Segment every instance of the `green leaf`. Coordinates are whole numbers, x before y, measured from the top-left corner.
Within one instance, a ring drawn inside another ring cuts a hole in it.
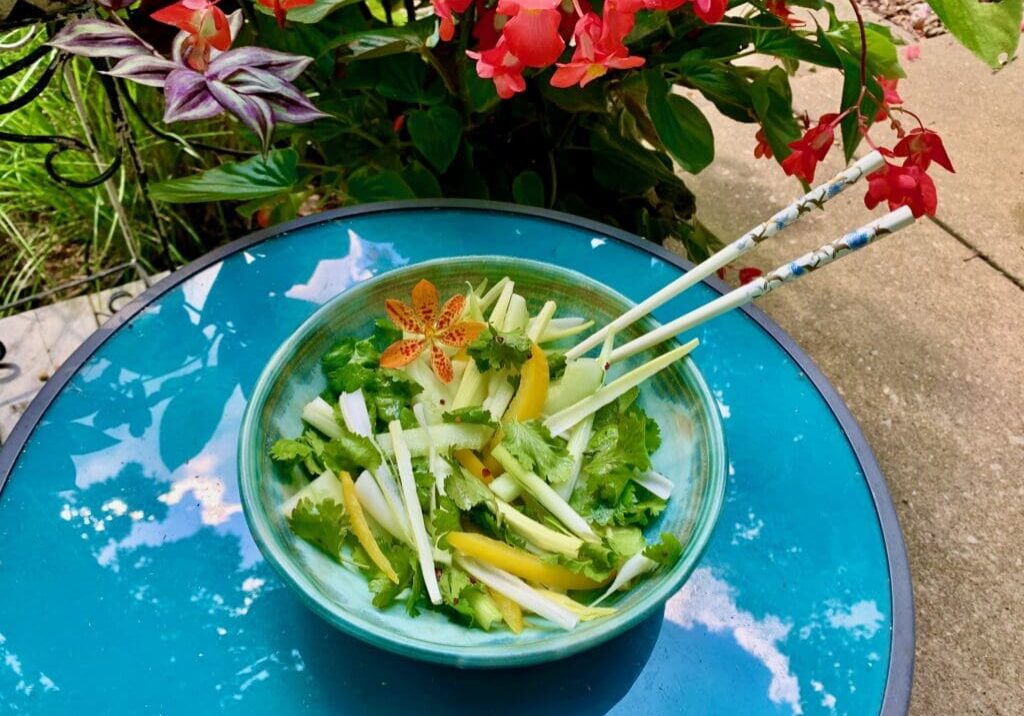
[[[456,531],[461,531],[461,514],[454,500],[450,497],[442,495],[437,497],[437,501],[435,509],[429,513],[430,529],[434,542],[441,550],[449,547],[446,537],[449,532]]]
[[[273,149],[265,156],[256,156],[239,163],[226,163],[196,175],[166,180],[150,185],[149,190],[154,199],[171,203],[192,203],[227,200],[248,200],[267,197],[292,189],[298,179],[297,170],[298,156],[294,149]]]
[[[867,43],[867,64],[869,76],[881,76],[887,78],[901,78],[906,76],[898,60],[895,38],[889,28],[871,23],[865,23],[865,35]],[[834,45],[856,60],[859,74],[861,48],[860,32],[856,22],[837,22],[825,33]]]
[[[1016,51],[1021,36],[1022,0],[1001,0],[997,2],[983,2],[979,0],[926,0],[947,28],[960,42],[977,56],[995,69],[1003,63],[1002,57],[1012,58]]]
[[[635,21],[632,29],[627,37],[624,41],[625,44],[630,46],[644,38],[659,31],[668,24],[668,15],[666,12],[641,10],[635,14]]]
[[[565,439],[554,437],[538,419],[522,422],[510,422],[503,425],[502,445],[520,462],[525,469],[534,472],[552,484],[560,484],[565,482],[572,476],[573,460],[568,453]]]
[[[503,332],[489,325],[467,348],[468,355],[473,358],[478,368],[482,373],[493,369],[518,367],[528,359],[531,353],[531,345],[529,339],[522,330]]]
[[[459,510],[467,511],[478,505],[492,503],[495,497],[485,485],[474,477],[467,476],[460,470],[456,469],[445,479],[445,494],[452,500]]]
[[[447,423],[464,424],[476,424],[485,425],[496,427],[496,422],[492,419],[489,411],[479,406],[468,406],[451,411],[444,412],[442,415],[443,422]]]
[[[340,561],[342,546],[349,529],[348,517],[345,513],[342,505],[331,499],[323,500],[314,503],[310,498],[302,498],[297,504],[288,519],[290,529],[297,536],[315,545],[334,559]]]
[[[465,90],[469,107],[472,112],[480,113],[485,112],[494,107],[501,101],[498,95],[493,82],[478,76],[473,63],[463,63],[460,72],[462,86]]]
[[[438,180],[432,172],[419,161],[413,160],[402,173],[403,178],[418,198],[440,198],[443,194]]]
[[[686,187],[672,169],[671,164],[665,155],[647,149],[642,145],[611,131],[607,127],[599,126],[590,134],[590,143],[594,177],[602,186],[617,193],[625,193],[632,196],[640,195],[660,182],[671,184],[681,187]]]
[[[456,156],[463,131],[462,118],[457,111],[445,105],[438,105],[426,110],[414,110],[407,113],[407,125],[413,144],[438,172],[443,173],[450,165]]]
[[[270,449],[270,455],[273,460],[286,462],[309,457],[312,453],[312,448],[304,441],[300,439],[297,440],[281,438],[274,442]]]
[[[714,157],[714,138],[710,124],[698,107],[686,98],[672,93],[669,85],[658,70],[648,70],[643,73],[647,84],[647,109],[658,135],[665,147],[685,171],[696,174],[710,164]]]
[[[360,2],[360,0],[315,0],[312,4],[294,8],[287,11],[287,21],[308,24],[315,24],[324,19],[327,15],[340,8]],[[273,9],[258,3],[253,3],[256,9],[266,15],[273,16]]]
[[[338,421],[342,436],[326,443],[323,452],[323,457],[328,469],[336,473],[343,471],[357,473],[364,469],[374,470],[381,465],[381,456],[369,438],[350,432],[342,422]]]
[[[336,48],[343,47],[349,51],[351,60],[361,60],[385,57],[396,54],[418,52],[425,47],[433,47],[437,43],[436,23],[432,17],[400,27],[371,29],[342,35],[327,43],[322,48],[321,55],[329,53]]]
[[[526,170],[517,175],[513,181],[512,188],[513,197],[516,202],[522,204],[541,207],[545,206],[545,193],[543,180],[537,172],[532,170]]]
[[[604,113],[608,111],[608,101],[604,82],[591,82],[585,87],[555,88],[546,81],[539,82],[539,88],[543,97],[564,111],[575,113],[589,112]]]
[[[788,77],[782,68],[775,67],[757,76],[750,86],[750,95],[754,110],[763,128],[768,142],[779,161],[791,153],[788,144],[800,138],[801,132],[793,113],[792,102],[792,95]]]
[[[681,65],[680,70],[687,82],[703,94],[724,115],[738,122],[753,122],[754,119],[748,84],[740,75],[738,69],[730,66],[725,68],[713,66],[703,63]]]
[[[381,62],[380,72],[375,89],[380,95],[393,100],[417,104],[435,104],[444,98],[445,90],[439,77],[418,54],[402,54]],[[461,132],[461,120],[459,126]]]
[[[348,193],[351,197],[360,202],[368,202],[416,198],[416,194],[399,173],[392,170],[380,170],[365,165],[353,172],[348,179]]]
[[[663,532],[659,542],[651,545],[644,550],[644,555],[658,563],[662,567],[672,567],[678,560],[682,553],[682,546],[677,538],[674,534],[667,532]]]

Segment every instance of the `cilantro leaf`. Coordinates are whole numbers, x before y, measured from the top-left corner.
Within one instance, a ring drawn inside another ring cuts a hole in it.
[[[381,456],[369,438],[358,435],[348,430],[343,421],[338,421],[342,436],[331,440],[324,445],[322,454],[326,467],[334,472],[346,471],[352,473],[357,473],[364,468],[371,470],[377,469],[381,463]]]
[[[605,532],[605,542],[618,556],[619,560],[624,561],[638,553],[647,546],[642,532],[637,527],[627,526],[625,527],[610,527]]]
[[[290,529],[297,536],[315,545],[338,562],[341,558],[341,549],[349,530],[348,518],[342,505],[331,499],[322,500],[314,503],[310,498],[302,498],[297,504],[288,519]]]
[[[418,500],[422,511],[428,511],[430,503],[430,496],[435,484],[435,479],[429,468],[428,458],[424,457],[411,458],[413,473]]]
[[[583,464],[582,471],[592,489],[596,490],[603,501],[613,503],[617,501],[622,491],[635,472],[650,469],[650,460],[646,445],[646,416],[637,410],[620,415],[615,422],[606,422],[591,438],[588,448],[588,460]]]
[[[558,351],[551,351],[546,354],[550,381],[554,381],[562,377],[565,371],[567,360],[564,352]]]
[[[585,543],[580,549],[578,555],[574,558],[561,554],[551,554],[542,558],[545,562],[562,565],[573,572],[581,574],[598,582],[602,582],[609,578],[618,566],[620,560],[614,550],[602,544]]]
[[[379,363],[380,351],[391,343],[397,332],[379,322],[372,337],[360,340],[350,336],[338,343],[322,357],[321,362],[331,393],[329,402],[334,403],[339,393],[350,393],[361,389],[374,427],[385,425],[393,420],[399,420],[404,427],[412,427],[416,422],[411,409],[411,399],[423,389],[403,371],[380,368]]]
[[[492,493],[485,485],[475,478],[464,474],[461,470],[456,469],[445,479],[445,493],[454,503],[459,510],[467,511],[478,505],[490,503],[494,498]]]
[[[469,356],[473,358],[478,368],[482,373],[493,369],[518,367],[529,358],[531,351],[531,342],[523,330],[505,332],[489,325],[467,349]]]
[[[645,527],[661,514],[667,506],[667,501],[658,497],[634,482],[630,482],[623,491],[613,511],[611,522],[618,525],[635,525],[641,527]]]
[[[281,438],[274,442],[271,447],[269,453],[273,460],[286,462],[308,458],[312,453],[312,449],[303,439],[291,439]]]
[[[511,422],[503,425],[503,434],[502,445],[528,470],[536,473],[552,484],[560,484],[568,480],[572,475],[573,461],[567,450],[566,441],[560,438],[553,437],[538,419],[524,422]]]
[[[674,534],[664,531],[661,535],[660,541],[649,546],[644,551],[644,555],[649,558],[659,563],[659,567],[671,567],[678,561],[681,556],[683,549],[681,544],[678,539]]]
[[[447,423],[464,424],[478,424],[496,427],[497,424],[491,417],[490,411],[478,406],[469,406],[450,411],[444,412],[442,416],[443,422]]]
[[[461,531],[461,514],[454,500],[448,496],[439,496],[434,510],[430,513],[429,518],[430,531],[435,545],[441,549],[448,549],[447,534],[453,531]]]
[[[391,581],[370,559],[363,548],[357,543],[351,545],[353,556],[358,563],[365,565],[362,571],[367,578],[370,592],[373,596],[372,603],[377,609],[383,609],[391,605],[402,592],[411,587],[415,589],[415,581],[419,573],[418,560],[414,551],[409,547],[378,533],[377,543],[399,577],[397,585]],[[406,611],[416,610],[415,600],[412,604],[406,599]]]
[[[389,346],[396,341],[402,338],[403,334],[401,330],[394,326],[390,321],[385,318],[379,317],[374,321],[374,331],[370,339],[371,344],[378,352],[382,352]]]
[[[477,624],[485,629],[490,629],[492,616],[491,612],[496,612],[493,603],[488,604],[489,609],[479,602],[490,600],[483,587],[470,578],[464,571],[453,566],[448,566],[443,569],[439,582],[443,602],[451,611],[456,620],[472,625]],[[487,623],[481,621],[481,617],[487,617]]]

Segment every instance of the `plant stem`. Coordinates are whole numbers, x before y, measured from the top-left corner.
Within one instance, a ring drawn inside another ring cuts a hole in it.
[[[456,88],[443,65],[433,52],[427,48],[421,48],[421,54],[437,72],[440,76],[448,92],[454,96],[458,96],[458,92]]]

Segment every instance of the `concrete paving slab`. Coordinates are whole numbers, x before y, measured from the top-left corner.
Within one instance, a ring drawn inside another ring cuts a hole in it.
[[[60,366],[74,351],[99,325],[86,296],[80,296],[75,298],[45,306],[33,311],[40,326],[41,338],[50,357],[51,365]]]
[[[0,340],[8,350],[0,366],[0,442],[6,439],[26,406],[55,368],[43,341],[41,328],[37,316],[32,312],[12,316],[0,320]]]
[[[926,220],[766,298],[762,306],[808,351],[838,388],[862,426],[888,480],[908,544],[917,607],[917,663],[912,714],[923,716],[938,714],[1020,714],[1022,661],[1018,634],[1024,627],[1019,598],[1024,591],[1020,536],[1024,520],[1024,490],[1019,477],[1024,460],[1024,365],[1020,360],[1020,338],[1024,333],[1024,292],[938,226]],[[801,189],[771,162],[752,162],[753,128],[713,118],[718,150],[716,163],[698,177],[685,177],[698,196],[698,217],[723,238],[737,236],[798,195]],[[744,257],[742,263],[769,269],[867,221],[873,214],[862,205],[864,186],[858,186]],[[822,180],[840,167],[837,155],[820,171]]]
[[[904,63],[908,76],[899,89],[909,108],[920,114],[929,127],[940,132],[957,172],[951,175],[940,168],[930,172],[939,193],[938,217],[1019,281],[1024,281],[1024,117],[1024,62],[1019,59],[995,73],[947,35],[922,41],[920,60]]]

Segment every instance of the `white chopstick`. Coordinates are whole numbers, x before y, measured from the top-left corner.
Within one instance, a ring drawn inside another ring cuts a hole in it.
[[[872,173],[883,166],[884,158],[879,151],[873,151],[827,182],[820,185],[713,255],[582,341],[565,353],[567,359],[576,359],[600,344],[609,331],[619,332],[623,329],[754,248],[760,243],[781,231],[814,208],[822,208],[823,204],[866,175]]]
[[[895,211],[821,247],[775,269],[767,274],[712,301],[613,350],[608,359],[609,364],[620,361],[691,329],[708,320],[737,307],[747,304],[784,284],[795,280],[883,237],[896,232],[914,223],[915,219],[909,207],[901,207]]]

